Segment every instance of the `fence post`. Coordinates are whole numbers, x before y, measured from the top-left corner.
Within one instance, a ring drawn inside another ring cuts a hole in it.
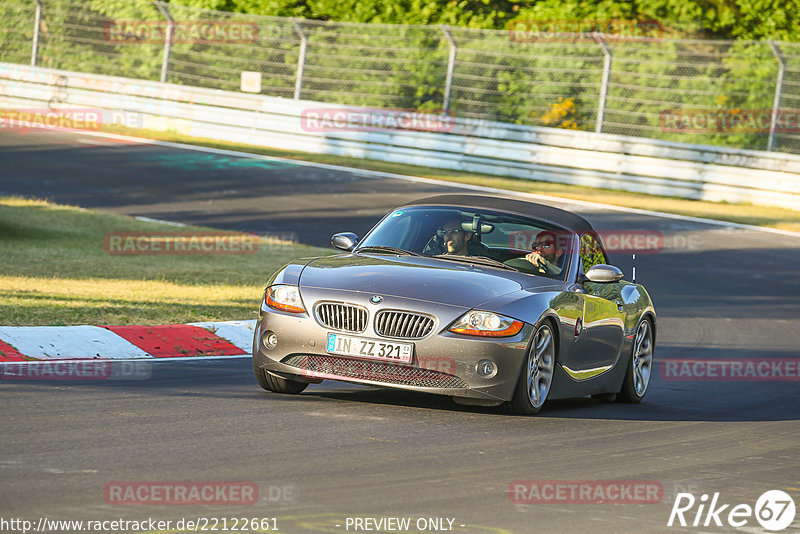
[[[450,31],[449,25],[441,25],[442,31],[450,46],[444,94],[443,109],[445,113],[449,112],[453,78],[457,53],[457,45]]]
[[[161,1],[154,1],[154,3],[158,9],[167,21],[167,27],[160,79],[160,83],[166,83],[168,79],[169,62],[175,27],[175,22],[166,6]]]
[[[301,96],[306,55],[308,38],[300,25],[294,17],[291,21],[294,29],[300,38],[301,40],[298,62],[296,81],[294,95],[294,100],[299,100]]]
[[[31,67],[36,67],[37,59],[39,36],[41,22],[42,4],[41,0],[35,0],[36,7],[35,10],[34,31],[33,34],[31,58]]]
[[[780,49],[774,41],[768,41],[774,55],[778,61],[779,65],[777,80],[772,110],[767,150],[774,151],[775,136],[775,132],[777,124],[777,120],[780,107],[784,74],[786,63],[785,59],[782,54]]]
[[[593,36],[595,40],[602,49],[604,56],[604,62],[601,86],[595,132],[600,133],[602,132],[610,74],[612,58],[611,51],[600,33],[595,32]]]

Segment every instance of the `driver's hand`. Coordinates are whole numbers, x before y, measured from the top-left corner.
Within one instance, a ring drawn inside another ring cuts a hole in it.
[[[525,259],[536,267],[542,272],[546,272],[546,264],[545,260],[540,253],[533,251],[535,252],[531,252],[525,256]]]

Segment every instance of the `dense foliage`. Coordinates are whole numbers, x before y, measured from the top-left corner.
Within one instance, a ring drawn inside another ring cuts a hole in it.
[[[487,29],[505,29],[513,20],[596,20],[619,19],[656,20],[681,32],[692,32],[708,38],[731,39],[774,39],[788,41],[800,41],[800,0],[565,0],[514,1],[510,0],[453,0],[446,2],[434,0],[178,0],[173,2],[193,7],[262,15],[303,17],[313,19],[358,22],[403,24],[444,24]]]

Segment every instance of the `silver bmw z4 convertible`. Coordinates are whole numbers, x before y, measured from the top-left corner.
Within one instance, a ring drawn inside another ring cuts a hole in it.
[[[640,402],[645,395],[654,366],[656,315],[651,299],[643,286],[623,280],[622,271],[610,265],[598,234],[584,218],[564,210],[520,200],[470,195],[444,195],[415,201],[388,212],[362,240],[350,232],[333,235],[331,244],[343,253],[289,263],[269,279],[261,305],[253,343],[253,369],[259,385],[272,392],[298,394],[310,384],[327,379],[446,395],[459,403],[486,406],[507,404],[514,413],[537,414],[548,400],[591,395],[607,401]]]

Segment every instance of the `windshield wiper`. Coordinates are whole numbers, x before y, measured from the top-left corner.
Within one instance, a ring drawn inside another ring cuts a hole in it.
[[[393,247],[385,246],[363,246],[365,247],[360,247],[354,251],[354,253],[367,252],[383,252],[396,254],[401,255],[417,256],[421,256],[421,255],[407,250]]]
[[[443,259],[451,259],[449,260],[478,264],[491,266],[519,272],[521,270],[488,257],[482,256],[447,255],[443,254],[435,255],[432,257]]]

